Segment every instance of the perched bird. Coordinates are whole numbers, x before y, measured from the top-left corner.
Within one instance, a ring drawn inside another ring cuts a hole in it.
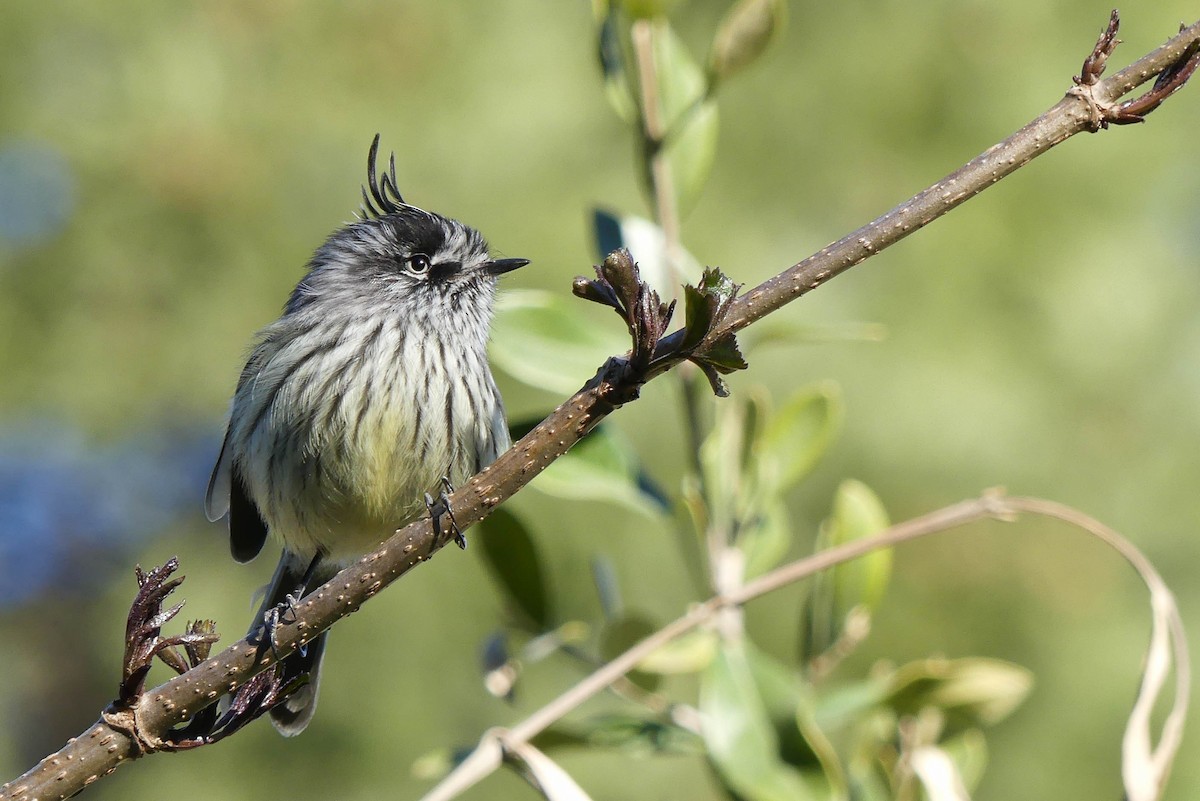
[[[396,187],[394,155],[380,180],[376,174],[377,134],[368,154],[368,179],[360,218],[335,231],[315,253],[277,320],[263,328],[237,383],[224,442],[208,487],[205,508],[211,522],[228,514],[231,552],[239,563],[254,559],[271,533],[284,548],[252,631],[292,596],[297,598],[382,542],[397,529],[425,513],[433,495],[444,497],[444,487],[461,484],[511,446],[503,404],[489,367],[486,350],[498,276],[529,263],[524,259],[493,259],[481,234],[463,223],[407,204]],[[310,679],[270,712],[274,726],[285,736],[297,735],[309,724],[315,709],[321,660],[327,639],[324,632],[303,650],[285,658],[279,668],[283,685],[305,676]]]

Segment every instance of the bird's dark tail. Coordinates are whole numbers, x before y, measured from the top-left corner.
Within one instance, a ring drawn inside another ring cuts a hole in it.
[[[316,709],[322,660],[329,632],[322,632],[301,651],[282,659],[280,680],[283,687],[304,676],[308,680],[269,712],[272,723],[281,736],[290,737],[300,734],[310,722]],[[299,556],[285,549],[271,582],[267,588],[263,602],[251,631],[260,628],[268,612],[286,603],[288,594],[298,598],[311,588],[323,583],[336,574],[336,567],[312,559]]]

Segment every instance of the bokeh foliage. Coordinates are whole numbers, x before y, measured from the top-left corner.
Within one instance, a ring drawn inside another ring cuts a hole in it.
[[[477,225],[503,254],[534,259],[511,288],[567,295],[570,277],[589,271],[594,206],[644,213],[627,128],[610,110],[595,61],[592,9],[581,3],[42,3],[17,0],[4,8],[0,44],[0,189],[42,209],[32,223],[0,237],[0,406],[3,454],[0,577],[29,578],[12,555],[39,548],[62,559],[53,589],[1,609],[0,773],[10,776],[88,724],[114,692],[124,610],[133,589],[129,566],[181,554],[191,615],[216,618],[227,636],[242,631],[269,565],[233,566],[218,528],[204,525],[198,508],[206,459],[192,437],[215,439],[249,333],[274,315],[320,237],[353,213],[369,137],[379,130],[396,153],[406,197]],[[1132,535],[1164,569],[1190,622],[1200,619],[1195,583],[1200,467],[1189,444],[1200,439],[1197,263],[1200,172],[1192,145],[1199,109],[1190,87],[1141,127],[1075,140],[942,221],[767,321],[805,330],[813,344],[760,347],[749,371],[728,378],[735,397],[761,381],[782,406],[798,387],[835,380],[846,408],[839,438],[787,503],[791,555],[808,551],[844,478],[864,480],[897,520],[996,484],[1071,502]],[[696,257],[751,285],[909,195],[1045,108],[1063,92],[1109,10],[1088,2],[789,4],[790,24],[767,55],[722,90],[718,156],[683,230]],[[1138,584],[1108,553],[1047,523],[918,543],[896,554],[891,585],[868,640],[841,671],[865,673],[875,661],[984,655],[1026,665],[1038,679],[1031,697],[991,733],[982,799],[1027,795],[1101,797],[1114,795],[1118,742],[1148,625]],[[512,721],[580,674],[576,662],[546,658],[530,667],[511,706],[483,691],[477,652],[509,613],[477,549],[441,555],[337,628],[316,726],[287,743],[262,726],[212,750],[145,761],[88,790],[94,797],[144,797],[168,787],[176,797],[415,797],[424,786],[406,768],[434,746],[469,742],[489,725]],[[556,587],[559,619],[595,619],[603,613],[590,585],[596,556],[609,560],[627,610],[666,620],[695,594],[694,578],[663,525],[635,506],[525,493],[515,501]],[[561,761],[595,798],[627,797],[631,781],[648,797],[719,797],[698,753],[635,762],[625,753],[575,751]],[[665,382],[611,421],[648,475],[671,487],[685,468],[676,392]],[[792,661],[798,647],[803,593],[797,589],[750,606],[749,631],[774,659]],[[1147,51],[1197,11],[1180,1],[1124,6],[1123,55]],[[673,9],[681,42],[701,54],[729,3],[692,0]],[[500,376],[514,420],[541,412],[558,397]],[[1200,784],[1196,746],[1187,742],[1167,798],[1191,798]],[[528,797],[528,789],[506,775],[479,787],[470,798]],[[578,320],[621,333],[611,315],[576,300]],[[883,342],[861,342],[864,321],[886,328]],[[585,379],[597,365],[568,363],[562,371]]]

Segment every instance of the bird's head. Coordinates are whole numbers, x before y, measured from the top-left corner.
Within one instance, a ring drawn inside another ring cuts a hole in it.
[[[357,220],[335,231],[313,257],[308,272],[290,298],[286,311],[295,311],[314,303],[365,304],[373,309],[389,307],[420,314],[465,312],[489,315],[495,292],[496,277],[529,263],[526,259],[493,259],[487,242],[478,231],[460,222],[406,203],[396,187],[394,155],[381,177],[376,168],[379,139],[377,134],[368,154],[368,184],[362,188],[364,204]]]

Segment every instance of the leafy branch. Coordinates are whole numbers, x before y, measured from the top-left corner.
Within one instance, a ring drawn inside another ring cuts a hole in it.
[[[1148,801],[1159,797],[1182,738],[1190,690],[1190,664],[1184,627],[1173,597],[1158,571],[1130,541],[1095,519],[1062,504],[1036,498],[1009,497],[993,491],[891,527],[879,533],[818,552],[778,568],[726,594],[714,596],[628,649],[508,730],[494,729],[486,733],[479,747],[421,800],[426,801],[449,801],[500,767],[505,758],[519,760],[535,736],[645,661],[667,643],[713,620],[722,609],[737,607],[766,594],[865,555],[982,520],[1014,522],[1023,514],[1058,519],[1082,530],[1111,547],[1132,566],[1151,594],[1152,634],[1146,659],[1147,669],[1126,728],[1123,756],[1128,797],[1133,801]],[[1176,674],[1173,702],[1156,746],[1151,735],[1150,712],[1160,695],[1172,663]],[[548,799],[567,799],[575,796],[547,794]],[[528,765],[536,774],[541,764]]]

